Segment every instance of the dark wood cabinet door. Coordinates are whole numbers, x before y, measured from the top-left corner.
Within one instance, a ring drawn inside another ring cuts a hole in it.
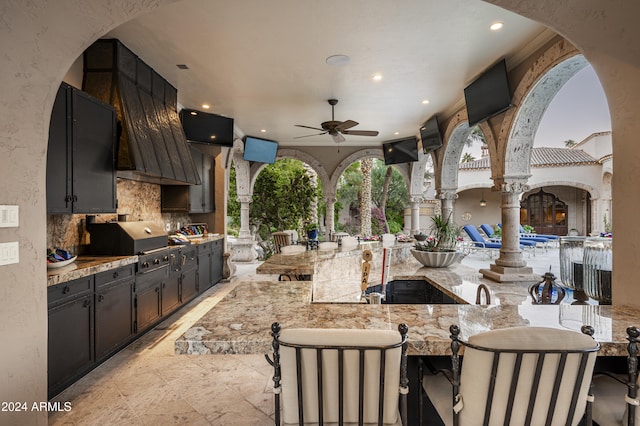
[[[172,273],[162,284],[162,300],[161,302],[162,308],[161,312],[163,316],[166,315],[174,310],[179,306],[180,302],[180,273]]]
[[[99,360],[111,354],[129,341],[133,335],[133,292],[134,280],[132,276],[131,278],[106,285],[96,289],[95,298],[95,323],[96,357]]]
[[[77,377],[89,370],[95,361],[94,352],[94,328],[93,293],[91,292],[50,307],[48,311],[48,382],[49,398],[56,394]]]
[[[85,93],[74,89],[72,95],[73,115],[72,132],[73,200],[75,213],[116,213],[116,189],[114,167],[114,145],[116,130],[114,107],[107,105]]]
[[[47,199],[47,211],[50,213],[72,213],[71,184],[71,152],[67,142],[68,130],[68,112],[67,108],[68,98],[68,85],[62,84],[58,90],[51,114],[49,133],[49,140],[47,152],[47,177],[46,181]]]
[[[186,303],[195,297],[198,293],[197,272],[197,268],[193,268],[182,272],[181,279],[181,299],[182,303]]]
[[[193,185],[189,187],[189,213],[205,213],[204,206],[205,202],[203,189],[207,180],[208,180],[204,173],[203,166],[203,161],[206,156],[200,151],[192,146],[190,146],[191,155],[201,180],[203,183],[199,185]]]
[[[212,278],[211,278],[213,286],[217,283],[222,279],[223,265],[223,248],[222,239],[212,242],[211,272]]]
[[[114,152],[116,133],[116,116],[114,108],[83,92],[63,83],[59,88],[52,112],[49,133],[49,143],[47,153],[47,213],[116,213],[116,189]]]
[[[141,288],[136,284],[137,289],[135,299],[136,314],[135,331],[138,333],[142,333],[154,324],[161,316],[161,288],[162,282],[157,282],[148,286]]]
[[[211,251],[203,253],[198,256],[198,272],[197,276],[199,293],[204,291],[212,286],[211,277]]]

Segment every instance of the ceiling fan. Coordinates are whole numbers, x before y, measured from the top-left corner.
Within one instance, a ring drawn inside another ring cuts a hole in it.
[[[331,106],[332,112],[332,117],[331,121],[326,121],[320,124],[321,128],[302,125],[296,125],[294,126],[305,128],[321,131],[321,133],[296,137],[295,139],[326,134],[328,133],[337,144],[345,141],[344,135],[369,136],[377,136],[379,132],[377,131],[361,130],[348,130],[353,127],[359,124],[359,123],[352,120],[342,121],[335,121],[334,116],[334,106],[338,103],[338,99],[329,99],[328,102]]]

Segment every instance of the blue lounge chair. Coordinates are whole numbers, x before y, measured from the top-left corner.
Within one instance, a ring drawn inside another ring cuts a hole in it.
[[[520,243],[527,247],[538,247],[538,243],[546,252],[549,239],[541,237],[531,237],[520,234]],[[489,237],[492,238],[493,232],[494,234],[494,229],[490,225],[486,224],[482,224],[481,227],[482,231]],[[499,225],[500,229],[502,227]]]
[[[485,240],[478,230],[474,225],[469,224],[462,227],[471,240],[473,247],[477,249],[483,249],[491,258],[491,251],[494,250],[500,249],[502,246],[500,242]],[[520,245],[520,249],[523,249],[523,245]]]
[[[522,236],[527,236],[527,238],[532,237],[538,237],[545,238],[548,240],[558,240],[560,236],[548,234],[532,234],[526,233],[522,225],[519,225],[519,229]]]

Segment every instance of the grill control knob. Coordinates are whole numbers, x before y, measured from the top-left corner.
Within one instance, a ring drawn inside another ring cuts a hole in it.
[[[146,261],[144,262],[142,262],[141,267],[143,268],[147,268],[149,267],[149,263]]]
[[[163,261],[169,261],[169,257],[168,255],[164,255],[163,257]]]
[[[160,259],[156,258],[153,260],[153,264],[155,265],[159,265],[160,263]]]

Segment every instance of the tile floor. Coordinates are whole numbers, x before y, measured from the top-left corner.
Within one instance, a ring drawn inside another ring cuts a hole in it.
[[[118,353],[57,396],[54,401],[71,402],[71,411],[52,413],[49,417],[49,425],[150,425],[161,426],[173,424],[204,425],[273,425],[273,395],[271,391],[271,368],[266,362],[263,355],[175,355],[173,351],[174,340],[229,292],[236,285],[232,282],[219,284],[201,295],[141,338]],[[544,274],[552,265],[552,272],[559,278],[558,248],[524,258],[536,273]],[[481,254],[471,254],[462,263],[474,268],[485,268],[493,261]],[[236,277],[254,274],[256,265],[238,265]]]

